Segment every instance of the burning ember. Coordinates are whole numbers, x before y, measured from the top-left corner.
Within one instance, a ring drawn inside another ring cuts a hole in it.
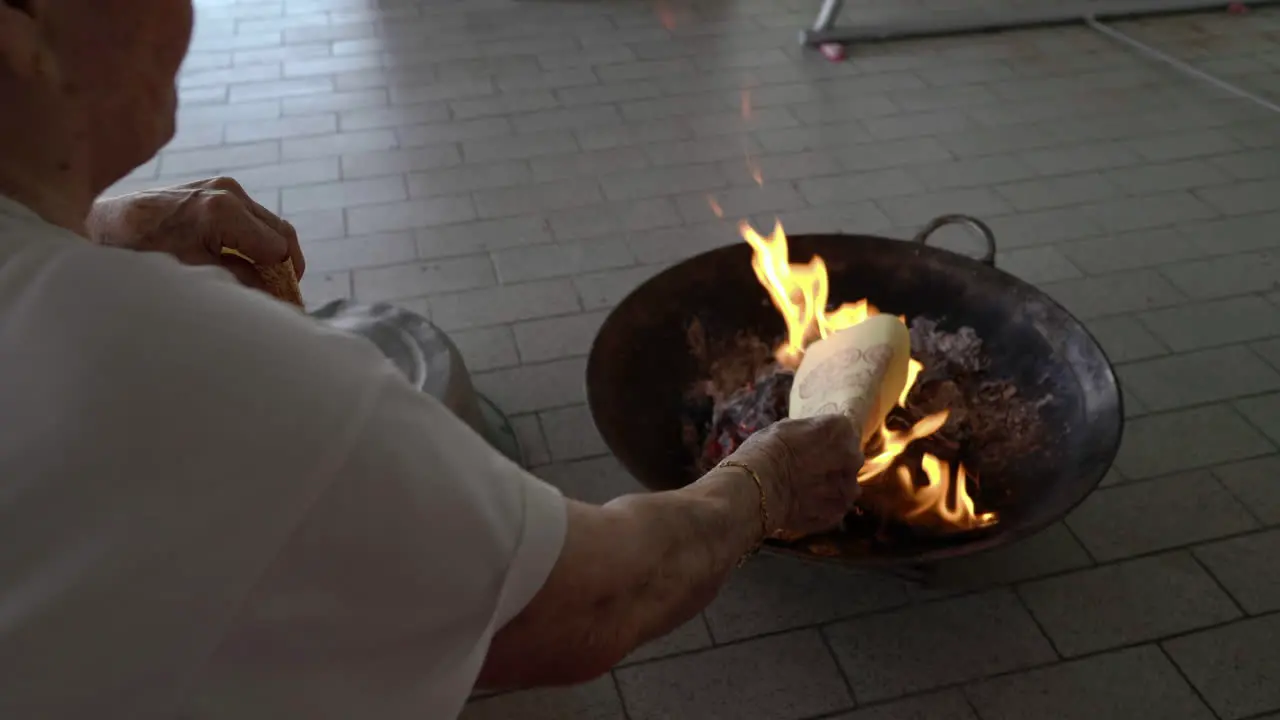
[[[970,328],[948,334],[926,319],[917,318],[911,324],[913,354],[906,385],[895,407],[863,450],[867,458],[858,480],[865,490],[859,504],[860,514],[918,532],[945,535],[993,525],[999,520],[995,512],[979,512],[971,494],[979,488],[976,475],[957,458],[976,434],[998,439],[1001,422],[1032,423],[1039,405],[1023,402],[1011,385],[978,379],[985,364],[980,355],[981,342]],[[790,386],[808,345],[879,313],[865,298],[828,311],[829,283],[825,261],[816,256],[806,264],[790,264],[786,237],[780,224],[764,237],[745,222],[740,227],[743,237],[753,248],[752,268],[786,323],[785,337],[773,348],[756,338],[742,335],[727,342],[714,342],[696,320],[689,330],[690,349],[706,364],[708,378],[690,390],[689,400],[709,422],[686,421],[686,444],[697,449],[699,470],[711,468],[753,432],[786,416]],[[994,408],[995,423],[979,418],[984,400]]]

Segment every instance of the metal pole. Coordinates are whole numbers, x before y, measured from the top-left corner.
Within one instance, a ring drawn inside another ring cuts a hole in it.
[[[835,21],[842,9],[844,0],[824,0],[814,24],[812,30],[816,32],[821,32],[829,30],[833,27]]]
[[[1136,39],[1098,21],[1092,16],[1087,16],[1084,20],[1089,27],[1113,39],[1167,64],[1184,73],[1218,88],[1228,93],[1250,101],[1272,112],[1280,113],[1280,105],[1194,67]]]
[[[1081,23],[1090,17],[1102,20],[1112,20],[1209,11],[1225,9],[1227,0],[1165,0],[1162,4],[1153,6],[1149,0],[1120,0],[1106,7],[1090,12],[1061,10],[1049,11],[1026,10],[1003,13],[980,12],[960,19],[934,20],[926,19],[918,22],[890,23],[843,28],[834,25],[844,0],[825,0],[813,29],[802,32],[802,42],[809,44],[872,42],[919,37],[953,35]],[[1243,0],[1240,5],[1255,7],[1278,4],[1280,0]]]

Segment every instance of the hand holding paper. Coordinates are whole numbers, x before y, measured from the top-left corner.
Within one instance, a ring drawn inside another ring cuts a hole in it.
[[[795,419],[829,414],[845,414],[861,431],[861,440],[864,446],[877,432],[904,389],[907,381],[910,356],[910,334],[903,322],[892,315],[875,315],[854,326],[834,333],[808,347],[797,371],[790,397],[789,416]]]

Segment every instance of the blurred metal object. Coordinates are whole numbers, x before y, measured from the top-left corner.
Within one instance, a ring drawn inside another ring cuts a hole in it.
[[[340,298],[310,313],[312,317],[330,327],[364,337],[374,344],[416,388],[435,397],[494,447],[519,465],[523,462],[518,440],[508,420],[492,402],[475,391],[464,362],[455,345],[441,330],[419,315],[389,304],[361,305]]]
[[[824,0],[812,28],[800,32],[800,40],[803,44],[817,46],[827,43],[850,43],[883,41],[909,38],[980,33],[1014,29],[1083,23],[1089,19],[1110,20],[1220,10],[1227,10],[1228,0],[1089,0],[1042,9],[995,10],[978,8],[971,11],[939,14],[916,21],[879,22],[839,28],[836,23],[844,6],[844,0]],[[1276,4],[1279,0],[1246,0],[1236,4],[1250,7]]]
[[[1083,19],[1089,27],[1102,34],[1166,64],[1188,75],[1213,86],[1225,92],[1249,101],[1271,112],[1280,113],[1280,105],[1262,96],[1244,89],[1201,70],[1193,66],[1100,22],[1095,16],[1091,15]],[[1234,6],[1243,4],[1234,2]]]

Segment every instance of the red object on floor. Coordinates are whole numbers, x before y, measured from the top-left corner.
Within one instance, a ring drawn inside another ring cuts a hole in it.
[[[829,60],[835,62],[843,61],[846,57],[844,44],[836,43],[826,43],[819,46],[820,52]]]
[[[1231,14],[1244,14],[1248,12],[1249,8],[1245,4],[1237,2],[1228,3],[1227,11]]]

